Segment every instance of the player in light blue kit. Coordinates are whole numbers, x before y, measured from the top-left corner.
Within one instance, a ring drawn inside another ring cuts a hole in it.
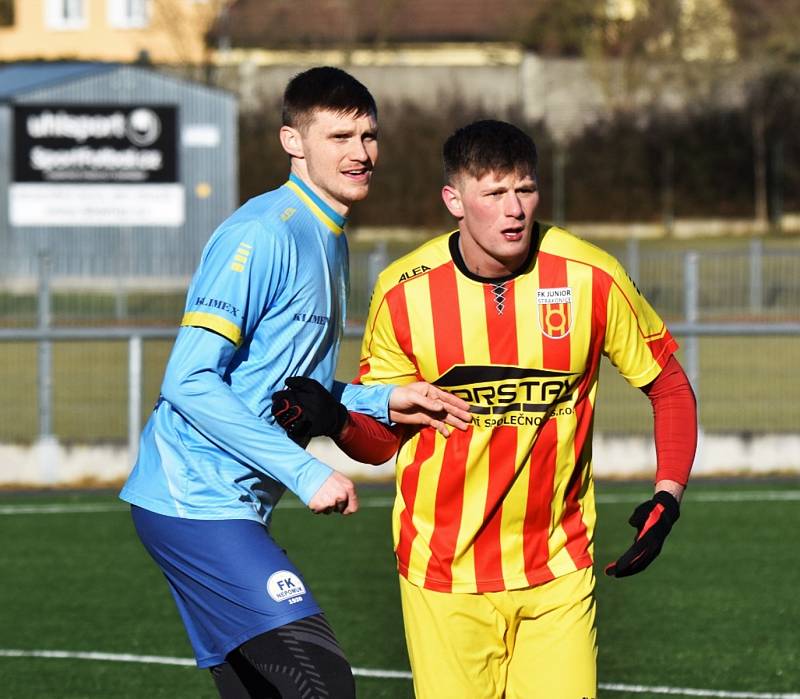
[[[375,102],[367,89],[350,75],[336,68],[314,68],[294,77],[285,90],[281,142],[291,161],[291,176],[284,186],[248,201],[212,234],[191,284],[181,327],[166,369],[159,401],[142,434],[138,459],[120,497],[130,503],[138,536],[166,576],[195,652],[198,666],[210,668],[221,697],[228,699],[247,697],[355,697],[351,669],[305,580],[268,533],[271,511],[287,487],[315,512],[356,512],[358,505],[354,484],[290,440],[271,416],[272,397],[290,376],[312,377],[335,394],[347,409],[388,421],[433,425],[446,434],[446,423],[465,429],[470,417],[465,403],[423,382],[407,387],[344,385],[333,380],[345,317],[349,255],[343,226],[351,205],[366,196],[378,150]],[[346,422],[348,414],[331,417]]]

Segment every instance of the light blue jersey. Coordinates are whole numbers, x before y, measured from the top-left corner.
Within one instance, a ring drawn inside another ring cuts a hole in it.
[[[142,434],[138,459],[119,497],[158,514],[196,519],[253,519],[268,523],[271,511],[287,487],[307,503],[331,473],[331,469],[292,442],[273,421],[270,411],[272,393],[283,388],[286,376],[311,376],[332,391],[348,408],[387,421],[390,386],[362,386],[333,382],[345,316],[348,286],[348,251],[343,219],[294,175],[283,187],[250,200],[219,226],[207,244],[189,290],[181,327],[167,366],[159,401]]]

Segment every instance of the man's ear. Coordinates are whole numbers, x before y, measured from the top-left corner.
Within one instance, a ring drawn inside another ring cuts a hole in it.
[[[445,205],[450,213],[456,218],[459,219],[464,216],[464,212],[460,194],[457,188],[450,185],[445,185],[440,192]]]
[[[297,129],[285,125],[281,127],[279,134],[281,144],[286,153],[292,157],[299,158],[304,158],[303,142],[301,133]]]

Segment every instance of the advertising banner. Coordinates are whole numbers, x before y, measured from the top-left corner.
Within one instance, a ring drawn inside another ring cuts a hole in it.
[[[16,105],[14,109],[14,164],[9,204],[11,224],[17,226],[180,226],[185,219],[183,186],[179,182],[177,126],[177,108],[173,106],[128,105],[124,106],[95,105]]]

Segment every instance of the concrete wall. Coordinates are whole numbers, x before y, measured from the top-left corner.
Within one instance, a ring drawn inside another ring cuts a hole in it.
[[[431,109],[453,103],[475,106],[502,115],[512,110],[531,120],[542,120],[557,138],[569,139],[585,127],[620,106],[640,108],[655,104],[671,110],[680,110],[688,103],[703,99],[730,106],[741,104],[744,98],[743,87],[755,68],[736,63],[714,65],[651,66],[634,72],[619,62],[541,57],[512,45],[489,44],[421,47],[413,50],[401,47],[383,50],[296,52],[242,51],[216,54],[212,80],[218,85],[237,93],[244,112],[272,107],[280,98],[286,83],[292,76],[314,65],[337,65],[349,71],[367,85],[380,105],[408,102]]]
[[[120,484],[128,475],[132,460],[127,448],[110,446],[65,446],[46,441],[33,446],[0,445],[0,487],[75,487]],[[774,474],[800,474],[800,435],[771,434],[752,436],[701,434],[693,471],[693,477],[742,475],[751,476]],[[597,477],[615,479],[652,478],[655,472],[655,454],[651,437],[611,437],[596,435],[593,444],[594,473]],[[314,439],[308,451],[355,480],[390,480],[394,473],[393,460],[381,466],[364,465],[349,459],[328,438]]]

